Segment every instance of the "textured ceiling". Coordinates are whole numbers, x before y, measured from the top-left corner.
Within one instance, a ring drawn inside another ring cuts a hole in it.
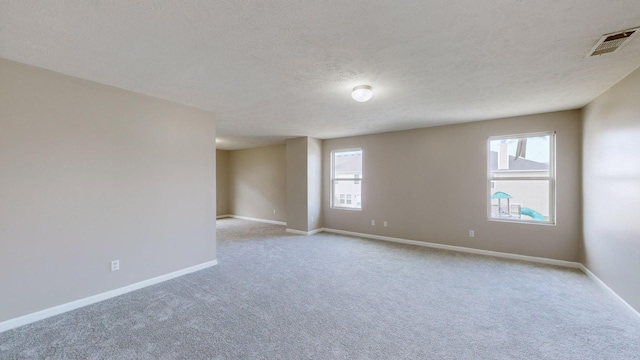
[[[588,58],[583,57],[603,34],[640,25],[640,0],[459,0],[455,1],[289,0],[285,1],[71,0],[63,1],[1,0],[0,5],[0,57],[213,111],[218,121],[219,148],[232,149],[275,143],[296,136],[331,138],[577,108],[583,106],[640,66],[640,36],[614,54]],[[350,88],[365,83],[374,88],[374,98],[367,103],[357,103],[350,98]]]

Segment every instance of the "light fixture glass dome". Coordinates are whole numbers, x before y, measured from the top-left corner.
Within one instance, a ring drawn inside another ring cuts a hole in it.
[[[353,88],[352,97],[355,101],[361,102],[365,102],[371,99],[373,95],[372,91],[372,87],[367,85],[361,85]]]

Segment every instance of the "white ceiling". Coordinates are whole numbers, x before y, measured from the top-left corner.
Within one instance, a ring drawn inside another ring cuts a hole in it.
[[[640,65],[640,35],[614,54],[588,58],[584,57],[602,34],[640,26],[640,0],[461,0],[451,1],[401,0],[303,0],[269,1],[69,0],[65,1],[1,0],[0,5],[0,57],[209,110],[216,114],[220,148],[233,149],[276,143],[290,137],[309,136],[323,139],[579,108],[597,97]],[[350,98],[351,87],[366,83],[374,88],[374,98],[367,103],[357,103]]]

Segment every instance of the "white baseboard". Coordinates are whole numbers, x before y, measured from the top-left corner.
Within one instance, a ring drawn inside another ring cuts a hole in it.
[[[217,260],[207,262],[197,265],[136,283],[123,287],[60,305],[8,320],[0,322],[0,332],[6,331],[12,329],[41,320],[70,311],[89,305],[130,292],[166,281],[175,278],[213,266],[217,265]]]
[[[324,230],[325,229],[321,228],[306,232],[304,231],[287,228],[286,231],[286,232],[295,234],[300,235],[311,235],[324,231]]]
[[[433,248],[455,251],[474,254],[489,256],[526,261],[572,268],[580,268],[581,263],[546,258],[507,253],[485,250],[449,245],[411,240],[399,238],[354,232],[327,228],[324,228],[323,231],[333,233],[374,239],[414,245]]]
[[[229,214],[228,214],[224,215],[220,215],[216,216],[216,220],[217,219],[229,218],[233,216]]]
[[[640,320],[640,312],[639,312],[622,298],[614,291],[601,280],[585,266],[582,264],[580,264],[580,269],[590,278],[599,285],[599,286],[616,299],[627,309]]]
[[[271,220],[257,218],[249,217],[234,215],[229,215],[226,217],[229,217],[239,219],[252,221],[266,223],[285,226],[288,224],[286,222]]]

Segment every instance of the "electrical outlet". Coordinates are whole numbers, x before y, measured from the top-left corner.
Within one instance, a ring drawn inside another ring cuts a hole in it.
[[[384,221],[383,224],[384,227],[387,227],[387,221]]]
[[[375,226],[375,220],[371,220],[371,225],[374,226]]]
[[[314,222],[314,218],[312,215],[310,218],[310,222],[313,223]]]
[[[475,234],[474,230],[469,230],[469,237],[475,237]]]
[[[120,267],[119,262],[119,260],[114,260],[112,261],[111,262],[111,271],[118,271]]]
[[[276,214],[276,210],[274,208],[273,210],[273,214],[275,215]]]

